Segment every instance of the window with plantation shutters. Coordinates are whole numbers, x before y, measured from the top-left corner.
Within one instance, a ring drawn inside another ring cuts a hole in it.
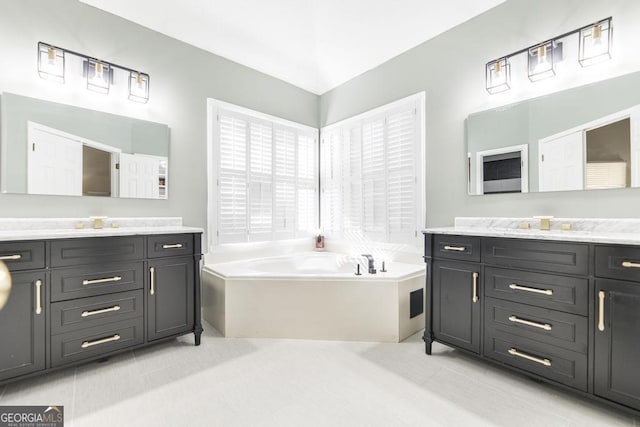
[[[318,227],[318,198],[317,183],[318,169],[317,130],[217,101],[210,106],[212,136],[211,152],[212,166],[211,175],[216,183],[210,202],[210,228],[215,228],[215,236],[210,243],[215,244],[288,239],[305,236]]]
[[[424,222],[421,184],[423,180],[422,106],[423,94],[405,99],[333,125],[322,130],[321,161],[321,202],[322,228],[328,235],[363,242],[369,241],[416,244],[418,231]]]

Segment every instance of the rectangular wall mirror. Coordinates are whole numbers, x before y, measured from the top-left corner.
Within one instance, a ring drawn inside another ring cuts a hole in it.
[[[640,84],[640,72],[622,76],[493,109],[472,114],[467,118],[467,162],[469,193],[473,195],[546,191],[557,191],[640,187]]]
[[[170,133],[168,125],[46,101],[5,92],[0,97],[0,190],[4,193],[92,196],[164,199],[168,197],[168,162]]]

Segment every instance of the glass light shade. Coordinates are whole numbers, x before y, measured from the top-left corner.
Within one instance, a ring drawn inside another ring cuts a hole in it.
[[[103,62],[88,59],[87,64],[87,89],[104,94],[108,94],[109,92],[111,80],[111,69],[110,64]]]
[[[130,72],[129,83],[129,99],[137,102],[146,103],[149,97],[149,75],[143,73],[135,72]]]
[[[486,68],[486,90],[491,94],[495,94],[510,89],[510,64],[507,58],[502,58],[497,60],[487,63]]]
[[[533,82],[555,76],[555,56],[554,52],[556,45],[554,41],[547,41],[528,49],[528,72],[529,79]]]
[[[612,34],[611,19],[606,19],[581,30],[579,34],[579,63],[584,67],[588,66],[611,59],[611,38]]]
[[[63,50],[44,43],[38,43],[38,72],[40,77],[44,79],[55,81],[63,84],[65,80],[64,74],[65,62],[65,54]]]

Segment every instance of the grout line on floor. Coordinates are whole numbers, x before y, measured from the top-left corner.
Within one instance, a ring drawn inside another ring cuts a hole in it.
[[[0,401],[2,401],[2,399],[5,393],[7,386],[6,385],[2,386],[2,387],[0,391]]]
[[[69,420],[64,420],[67,421],[73,422],[73,421],[75,417],[76,397],[77,385],[76,387],[77,380],[77,376],[78,368],[76,367],[74,368],[73,381],[73,387],[71,405],[72,405],[71,412],[71,416]]]

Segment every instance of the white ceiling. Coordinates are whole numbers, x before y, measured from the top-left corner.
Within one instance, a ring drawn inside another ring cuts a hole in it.
[[[270,75],[317,94],[321,94],[372,68],[505,1],[500,0],[236,0],[80,0],[80,1]]]

